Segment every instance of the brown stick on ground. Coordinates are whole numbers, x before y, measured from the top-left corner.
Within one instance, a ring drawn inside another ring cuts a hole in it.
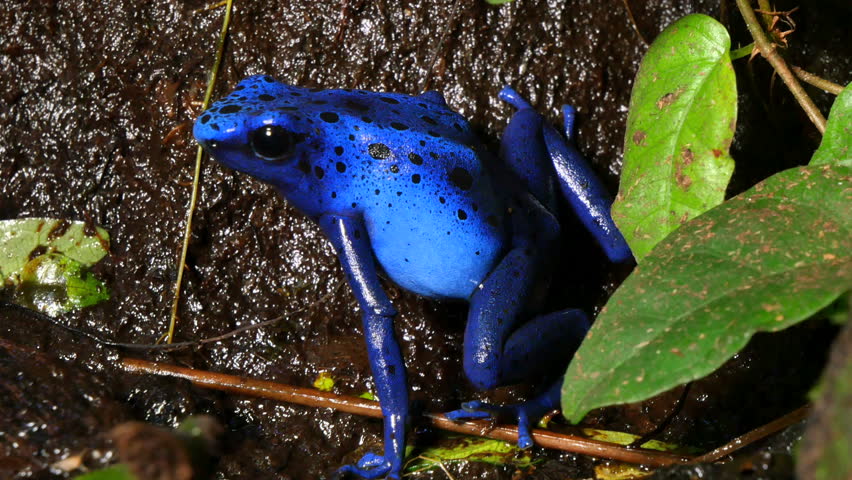
[[[263,397],[313,407],[330,408],[349,413],[381,419],[382,415],[378,402],[311,389],[199,370],[129,358],[121,361],[126,371],[133,373],[145,373],[185,379],[199,386],[240,394]],[[632,448],[582,437],[535,429],[532,433],[535,443],[543,447],[619,461],[658,467],[689,462],[689,457],[651,450]],[[489,421],[473,421],[458,423],[451,421],[441,414],[426,414],[425,416],[435,428],[471,435],[486,437],[513,443],[518,441],[517,427],[501,425],[491,428]]]
[[[736,438],[724,445],[712,451],[693,459],[693,463],[709,463],[717,461],[750,444],[763,439],[788,427],[807,418],[811,406],[806,405],[747,433]]]

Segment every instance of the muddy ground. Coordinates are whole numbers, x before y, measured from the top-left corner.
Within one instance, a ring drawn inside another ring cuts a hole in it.
[[[165,354],[133,354],[108,348],[14,310],[0,309],[0,478],[63,478],[47,466],[72,453],[104,445],[104,431],[129,418],[172,427],[190,413],[211,413],[226,427],[224,452],[216,478],[328,479],[334,469],[381,442],[381,422],[336,413],[200,390],[182,381],[128,375],[116,366],[120,357],[130,355],[308,387],[323,370],[334,373],[338,393],[357,394],[372,387],[356,305],[331,249],[318,230],[262,184],[206,160],[186,274],[177,340],[206,338],[308,306],[277,325],[196,350]],[[109,302],[63,317],[62,323],[122,342],[153,343],[166,329],[195,152],[189,129],[197,114],[222,19],[222,9],[204,10],[205,1],[113,2],[31,1],[0,4],[0,219],[41,216],[90,221],[108,229],[112,237],[112,254],[96,269],[113,291]],[[555,124],[561,103],[578,107],[579,147],[615,192],[631,85],[646,45],[636,31],[650,41],[674,19],[698,11],[718,18],[733,31],[735,47],[750,41],[731,1],[632,0],[633,25],[621,1],[519,1],[497,8],[480,1],[298,1],[280,2],[238,1],[216,94],[221,96],[246,75],[264,73],[290,83],[311,87],[345,87],[413,93],[436,88],[494,146],[512,111],[495,96],[504,83],[513,85]],[[805,324],[783,336],[763,336],[721,371],[696,384],[663,438],[705,447],[713,446],[800,405],[822,364],[832,330],[821,324]],[[741,113],[732,154],[737,161],[732,195],[778,170],[806,162],[820,138],[783,88],[770,86],[770,72],[762,61],[737,61]],[[414,398],[427,410],[442,411],[477,396],[460,373],[464,306],[422,299],[386,284],[400,313],[397,323]],[[795,64],[834,81],[849,80],[852,39],[842,20],[852,14],[846,1],[807,2],[796,15],[797,31],[790,38],[789,54]],[[551,302],[596,312],[627,272],[611,268],[569,218],[565,227],[579,232],[566,238]],[[594,411],[587,423],[644,434],[667,414],[678,391],[642,405]],[[535,451],[545,461],[528,477],[540,479],[587,475],[592,459]],[[472,464],[452,468],[457,478],[510,479],[512,468]],[[825,113],[831,97],[809,89]],[[494,399],[524,393],[523,388],[492,394]],[[446,478],[438,471],[421,478]],[[779,10],[797,5],[782,1]]]

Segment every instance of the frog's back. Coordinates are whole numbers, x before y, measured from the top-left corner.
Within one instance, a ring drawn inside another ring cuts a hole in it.
[[[430,152],[417,153],[424,161],[418,165],[409,160],[411,153],[403,146],[389,148],[392,153],[388,168],[381,167],[380,175],[385,175],[384,187],[364,191],[363,213],[376,257],[383,268],[394,281],[405,288],[423,295],[441,298],[467,298],[494,267],[503,251],[505,236],[502,201],[495,193],[491,179],[472,150],[443,151],[433,156]]]
[[[351,209],[363,215],[376,258],[387,274],[402,287],[429,297],[467,298],[498,261],[504,247],[503,206],[484,163],[486,154],[464,118],[449,108],[440,94],[432,92],[417,96],[350,90],[332,90],[312,93],[312,102],[319,102],[326,113],[312,112],[325,126],[323,155],[312,159],[313,165],[329,172],[336,190],[326,194],[335,204],[331,209],[341,214]],[[328,120],[335,126],[329,130]]]
[[[389,276],[402,287],[429,297],[467,298],[491,270],[503,252],[505,230],[503,226],[503,205],[484,162],[487,158],[465,119],[448,108],[439,94],[433,93],[417,96],[354,91],[334,98],[346,109],[347,115],[340,115],[339,122],[348,124],[335,139],[344,152],[350,151],[344,173],[349,175],[348,187],[343,195],[364,217],[376,258]],[[360,115],[351,115],[352,104],[363,103],[369,105]]]

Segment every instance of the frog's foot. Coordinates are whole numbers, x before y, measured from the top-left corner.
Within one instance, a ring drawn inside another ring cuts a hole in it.
[[[492,419],[511,418],[517,420],[518,430],[518,447],[522,449],[530,448],[533,444],[531,431],[534,424],[551,409],[544,408],[541,403],[534,400],[511,405],[494,405],[478,401],[467,402],[462,404],[462,409],[449,412],[444,415],[452,421],[459,421],[483,419]]]
[[[395,463],[381,455],[373,453],[367,453],[354,465],[345,465],[338,470],[336,475],[339,479],[350,474],[361,478],[370,479],[381,478],[400,479],[400,471],[392,471]]]

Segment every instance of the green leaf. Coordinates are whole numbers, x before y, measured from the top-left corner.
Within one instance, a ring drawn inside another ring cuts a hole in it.
[[[594,466],[594,476],[595,480],[638,480],[653,475],[654,473],[639,465],[634,465],[618,463],[610,464],[598,464]]]
[[[486,2],[492,5],[499,5],[511,2],[515,0],[485,0]]]
[[[60,254],[43,254],[28,262],[16,277],[12,299],[18,304],[54,316],[73,310],[82,308],[96,304],[109,298],[109,293],[105,285],[99,280],[79,262]]]
[[[406,473],[426,471],[438,468],[442,464],[461,462],[479,462],[497,465],[510,465],[516,468],[529,468],[534,462],[529,450],[521,450],[516,445],[502,441],[478,437],[450,435],[444,438],[436,445],[422,451],[408,462],[405,467]],[[407,452],[406,456],[411,455],[413,450]]]
[[[136,480],[136,478],[129,470],[125,464],[118,464],[101,470],[94,471],[75,477],[74,480]]]
[[[682,224],[722,202],[735,164],[728,153],[736,125],[737,99],[735,78],[729,55],[730,39],[726,30],[720,23],[705,15],[689,15],[670,26],[655,40],[642,62],[633,89],[629,110],[620,190],[612,208],[612,216],[627,240],[637,261],[641,261],[655,245]]]
[[[818,165],[852,159],[852,84],[849,84],[835,100],[828,119],[825,132],[820,146],[812,157],[810,165]]]
[[[331,373],[326,371],[321,371],[313,383],[314,388],[321,391],[328,392],[332,391],[334,387],[335,383],[335,379]]]
[[[828,365],[817,389],[818,395],[814,402],[814,407],[797,453],[797,467],[799,478],[819,480],[846,479],[852,478],[852,458],[849,454],[852,449],[852,413],[849,408],[852,403],[852,322],[847,322],[831,349]]]
[[[61,219],[36,218],[0,220],[0,279],[6,279],[20,272],[31,259],[43,253],[59,253],[87,267],[97,263],[109,251],[109,234],[101,227],[89,227],[83,222],[73,222]]]
[[[591,409],[606,405],[639,401],[710,373],[743,347],[755,332],[780,330],[801,321],[831,303],[852,284],[852,192],[850,188],[851,162],[804,167],[783,171],[688,223],[660,243],[615,293],[604,308],[568,368],[562,392],[563,415],[576,423]]]
[[[12,290],[11,297],[16,303],[52,315],[57,315],[71,310],[93,305],[109,298],[107,287],[87,269],[108,253],[109,237],[105,229],[89,227],[82,222],[40,218],[0,220],[0,278],[4,286]]]
[[[373,401],[378,401],[378,397],[373,393],[368,391],[364,392],[357,396],[360,398]]]
[[[581,431],[587,438],[625,446],[630,445],[637,440],[641,438],[640,436],[624,432],[606,430],[589,428],[585,428]],[[657,440],[649,440],[639,446],[640,448],[661,451],[666,451],[670,452],[680,450],[685,450],[685,448],[678,445]]]

